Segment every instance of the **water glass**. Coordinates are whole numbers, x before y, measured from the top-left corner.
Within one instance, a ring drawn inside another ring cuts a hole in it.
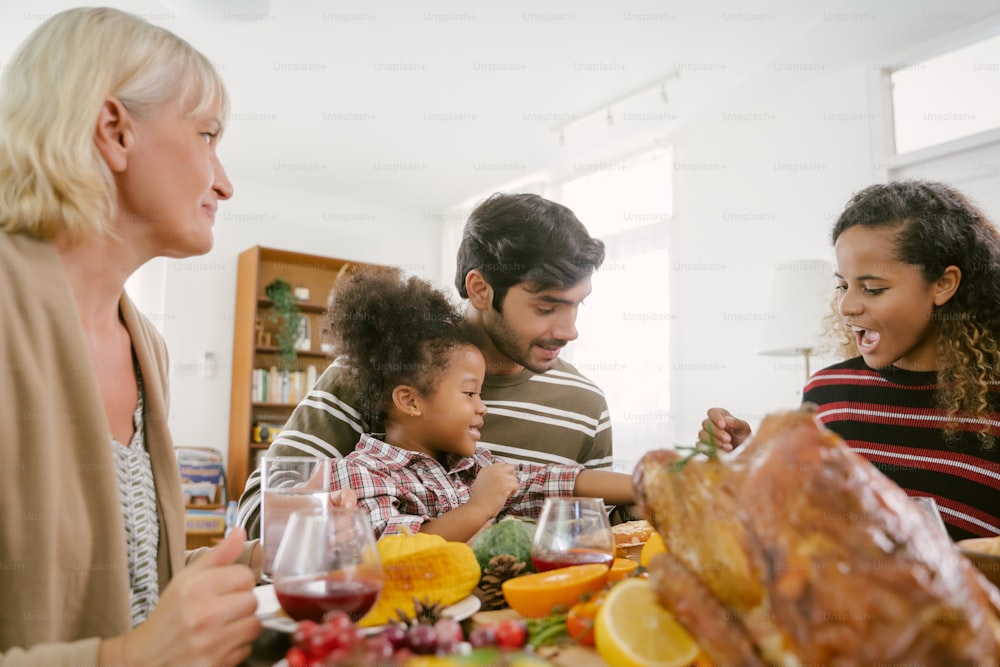
[[[329,504],[331,460],[327,458],[263,456],[261,460],[261,519],[262,579],[270,581],[276,553],[290,515],[298,509],[324,508]]]

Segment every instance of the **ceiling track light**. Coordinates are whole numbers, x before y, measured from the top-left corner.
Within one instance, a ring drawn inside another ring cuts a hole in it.
[[[559,145],[566,145],[566,131],[571,127],[599,117],[603,116],[608,126],[613,128],[615,121],[613,111],[613,107],[629,102],[646,94],[653,90],[658,88],[660,100],[666,105],[670,101],[667,90],[668,85],[670,81],[679,79],[680,75],[678,71],[673,71],[663,76],[659,77],[655,80],[628,92],[618,97],[601,104],[563,124],[553,127],[552,131],[558,135]]]

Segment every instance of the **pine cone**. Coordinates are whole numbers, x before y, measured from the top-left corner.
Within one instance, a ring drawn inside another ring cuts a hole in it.
[[[436,602],[432,603],[426,597],[422,599],[414,598],[414,612],[412,616],[397,608],[396,612],[398,620],[403,625],[408,627],[420,624],[430,625],[433,626],[439,619],[443,617],[443,608],[441,604]]]
[[[527,563],[520,562],[510,554],[501,554],[492,558],[485,569],[479,585],[475,592],[482,602],[482,609],[487,611],[504,608],[506,604],[502,591],[502,583],[521,574]]]

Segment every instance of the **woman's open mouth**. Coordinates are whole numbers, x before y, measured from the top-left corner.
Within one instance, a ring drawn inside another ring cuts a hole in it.
[[[854,333],[858,349],[861,354],[871,354],[876,348],[879,342],[880,336],[878,332],[857,327],[851,326]]]

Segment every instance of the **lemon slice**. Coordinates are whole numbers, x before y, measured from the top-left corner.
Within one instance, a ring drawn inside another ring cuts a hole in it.
[[[617,667],[688,667],[698,656],[700,647],[668,611],[659,606],[648,580],[631,578],[616,584],[608,594],[596,618],[595,627],[595,640],[597,651],[608,664]]]
[[[658,532],[654,532],[650,536],[647,541],[643,546],[640,553],[640,564],[644,567],[648,568],[651,560],[657,554],[666,552],[665,544],[661,536]]]

